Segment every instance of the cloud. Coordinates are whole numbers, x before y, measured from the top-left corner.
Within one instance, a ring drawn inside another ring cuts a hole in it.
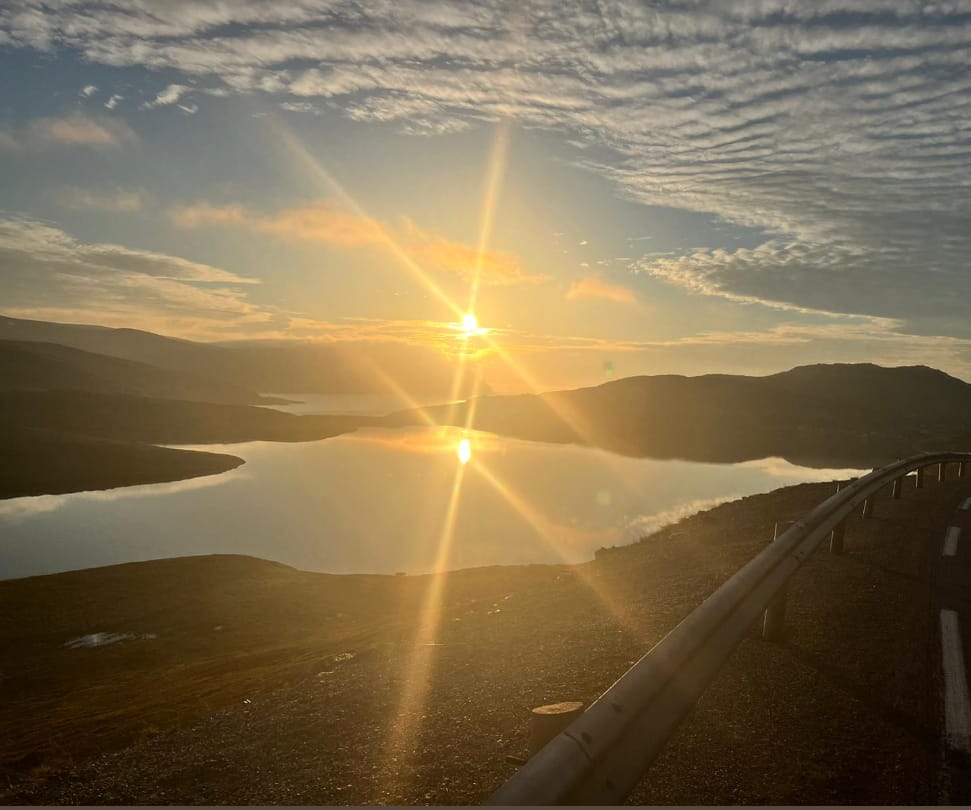
[[[647,204],[713,214],[729,224],[761,231],[763,247],[715,254],[708,246],[644,270],[695,292],[806,309],[898,315],[913,306],[921,317],[960,325],[969,284],[965,258],[971,253],[971,161],[971,84],[966,67],[971,58],[971,9],[965,0],[934,4],[844,0],[794,4],[785,0],[727,0],[717,3],[638,3],[528,2],[511,9],[497,0],[473,4],[403,0],[392,5],[322,4],[305,0],[285,4],[185,2],[129,8],[79,0],[67,7],[22,0],[0,9],[0,40],[8,47],[77,51],[89,63],[175,71],[184,83],[208,82],[214,92],[269,94],[280,104],[333,103],[351,119],[395,124],[403,132],[433,136],[501,118],[558,132],[577,147],[581,164],[613,181],[622,196]]]
[[[4,129],[0,129],[0,150],[7,150],[11,151],[19,149],[20,145],[14,135],[10,132]]]
[[[97,86],[93,85],[85,85],[78,94],[84,97],[91,97],[98,90]]]
[[[45,144],[72,146],[85,146],[95,148],[112,148],[136,140],[136,136],[126,123],[118,119],[95,119],[79,112],[62,117],[37,118],[30,122],[29,129],[31,136]]]
[[[330,202],[323,201],[302,207],[281,210],[271,215],[255,214],[239,204],[220,206],[201,203],[171,209],[171,218],[178,227],[193,228],[205,225],[231,226],[255,230],[288,240],[316,242],[346,247],[380,244],[385,238],[385,229],[374,220],[349,212]]]
[[[164,326],[163,331],[199,332],[201,323],[228,322],[237,330],[271,321],[274,314],[247,301],[246,288],[259,282],[216,267],[157,252],[134,249],[118,245],[81,242],[53,225],[28,218],[5,216],[0,218],[0,292],[6,314],[44,318],[66,313],[87,313],[84,321],[115,325],[141,324],[143,328]]]
[[[124,96],[117,94],[112,94],[109,99],[105,102],[104,107],[110,110],[114,110],[120,101],[124,100]]]
[[[105,211],[115,213],[130,213],[142,210],[144,202],[143,194],[139,191],[128,191],[120,189],[108,192],[101,192],[75,187],[64,187],[56,194],[59,204],[69,208],[83,210],[87,209]]]
[[[154,100],[143,105],[144,108],[149,108],[172,105],[177,103],[186,93],[192,89],[190,86],[179,84],[170,84],[156,95]]]
[[[674,257],[650,257],[635,263],[636,269],[689,291],[744,303],[760,303],[783,310],[867,315],[905,320],[915,324],[938,321],[953,308],[953,299],[971,300],[971,277],[961,263],[964,248],[960,238],[934,238],[935,225],[920,220],[898,223],[898,232],[865,248],[857,244],[833,242],[804,243],[770,240],[752,249],[705,249]],[[971,323],[956,331],[971,338]],[[924,236],[915,232],[926,228]]]
[[[283,110],[291,112],[309,112],[317,114],[320,113],[313,104],[306,102],[281,102],[279,106]]]
[[[171,209],[170,216],[174,224],[183,228],[195,228],[207,225],[239,228],[263,233],[288,241],[321,243],[343,248],[392,248],[404,254],[423,268],[470,278],[477,275],[482,284],[491,285],[538,284],[548,280],[547,276],[528,274],[517,257],[508,253],[487,250],[480,252],[474,247],[427,232],[408,219],[398,226],[386,225],[372,218],[348,211],[332,202],[323,200],[269,214],[255,213],[238,204],[217,206],[203,202]]]
[[[587,298],[598,298],[624,304],[634,304],[638,302],[633,291],[628,288],[607,282],[597,276],[587,276],[573,283],[565,296],[570,301]]]

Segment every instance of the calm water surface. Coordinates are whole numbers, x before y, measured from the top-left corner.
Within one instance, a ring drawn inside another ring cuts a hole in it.
[[[624,458],[597,449],[531,442],[450,428],[369,429],[321,441],[293,444],[260,442],[199,447],[241,456],[248,463],[230,473],[176,483],[0,501],[0,578],[10,578],[138,560],[209,553],[245,554],[280,561],[303,569],[336,572],[412,573],[484,565],[588,560],[599,547],[631,541],[672,520],[727,499],[796,483],[855,475],[859,471],[806,469],[775,459],[731,465]],[[447,515],[455,498],[450,531]]]

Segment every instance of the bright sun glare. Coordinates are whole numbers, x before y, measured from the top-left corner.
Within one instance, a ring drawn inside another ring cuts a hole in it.
[[[471,444],[468,438],[463,438],[459,443],[457,447],[457,455],[461,463],[465,464],[469,462],[472,454],[471,449]]]
[[[468,313],[462,316],[461,327],[464,337],[468,338],[482,333],[479,327],[477,318],[473,313]]]

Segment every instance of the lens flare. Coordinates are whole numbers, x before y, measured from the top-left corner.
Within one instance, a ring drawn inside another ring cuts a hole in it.
[[[463,438],[459,443],[456,450],[459,461],[463,464],[467,464],[471,460],[472,454],[471,444],[469,438]]]

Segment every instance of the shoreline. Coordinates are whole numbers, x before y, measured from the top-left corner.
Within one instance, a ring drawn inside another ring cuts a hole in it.
[[[134,486],[170,483],[224,473],[246,464],[243,458],[229,454],[171,448],[147,443],[118,441],[30,428],[0,428],[0,454],[10,461],[0,469],[0,503],[17,498],[111,490]]]

